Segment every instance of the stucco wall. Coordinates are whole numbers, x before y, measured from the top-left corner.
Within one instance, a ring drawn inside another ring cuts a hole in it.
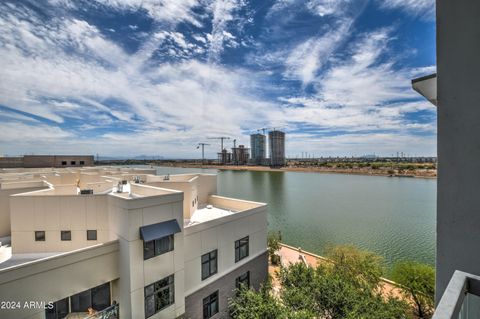
[[[219,292],[219,312],[211,318],[229,318],[228,313],[228,300],[234,296],[235,292],[235,281],[237,277],[243,274],[247,271],[250,271],[250,282],[255,289],[258,289],[261,283],[265,281],[268,275],[268,257],[266,252],[265,252],[234,270],[192,294],[186,297],[185,318],[188,319],[203,319],[203,299],[218,290]]]
[[[437,0],[437,63],[438,117],[438,158],[437,223],[436,300],[439,300],[455,270],[460,270],[480,276],[480,256],[479,252],[480,234],[480,172],[478,159],[480,158],[480,67],[479,59],[480,53],[480,1],[457,1]]]
[[[40,186],[38,187],[30,187],[18,189],[0,189],[0,237],[10,236],[11,232],[10,215],[10,196],[18,193],[34,191],[48,188],[45,186]]]
[[[156,319],[165,318],[175,318],[184,313],[184,267],[183,252],[184,246],[183,235],[183,193],[174,193],[170,195],[154,198],[139,198],[131,200],[126,200],[109,196],[109,215],[111,231],[117,236],[120,244],[120,275],[122,279],[119,283],[120,297],[120,313],[127,314],[130,319],[144,319],[144,287],[174,273],[175,279],[175,304],[148,318]],[[182,232],[174,235],[174,251],[143,261],[143,242],[140,237],[140,227],[166,221],[175,218],[182,228]]]
[[[107,195],[52,195],[44,196],[16,195],[10,197],[11,224],[12,244],[13,253],[58,252],[67,251],[89,246],[109,240],[108,225]],[[61,230],[71,230],[72,241],[61,241],[60,234]],[[97,230],[97,241],[87,241],[86,230]],[[34,231],[45,231],[46,241],[35,241]]]
[[[45,318],[45,309],[29,309],[23,308],[24,302],[35,301],[54,302],[96,286],[119,278],[118,261],[118,242],[114,241],[100,246],[88,248],[81,251],[68,253],[43,260],[0,271],[0,301],[20,301],[22,308],[13,310],[4,309],[0,310],[0,318],[5,319],[15,319],[30,318],[41,319]]]
[[[256,256],[266,251],[267,226],[266,209],[264,206],[259,211],[242,212],[216,220],[198,224],[185,228],[185,290],[187,295],[191,294],[196,290],[216,280],[240,265],[247,262]],[[213,250],[218,248],[218,273],[203,281],[201,279],[201,255]],[[235,263],[235,241],[249,235],[249,257]]]

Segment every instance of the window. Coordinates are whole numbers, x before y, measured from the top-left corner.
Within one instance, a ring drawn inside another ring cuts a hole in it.
[[[201,262],[202,280],[203,280],[217,273],[217,250],[215,250],[201,256]]]
[[[62,161],[61,164],[62,166],[66,166],[67,165],[67,161]]]
[[[71,161],[71,165],[76,165],[76,161]]]
[[[71,241],[71,231],[61,231],[61,240],[64,241]]]
[[[174,248],[174,236],[173,234],[162,238],[150,241],[144,242],[144,260],[163,254],[173,250]]]
[[[87,230],[87,240],[97,240],[97,230]]]
[[[53,307],[50,309],[46,309],[45,312],[45,318],[48,319],[62,319],[66,317],[69,313],[69,302],[68,298],[66,298],[53,303]]]
[[[100,311],[110,306],[110,282],[105,284],[101,285],[79,293],[70,297],[71,312],[86,312],[88,309],[90,307],[97,311]]]
[[[174,274],[167,277],[144,288],[145,298],[145,317],[147,318],[162,310],[170,305],[174,303]]]
[[[210,318],[219,312],[218,293],[218,289],[217,291],[207,297],[203,299],[203,318],[206,319]]]
[[[247,272],[243,274],[236,278],[235,283],[236,288],[239,289],[243,286],[243,287],[248,288],[250,287],[250,271],[247,271]]]
[[[45,241],[45,231],[35,231],[35,241]]]
[[[84,165],[86,163],[84,161],[80,161],[79,163],[80,165]]]
[[[248,236],[236,241],[235,242],[235,262],[237,262],[246,257],[248,257],[249,253],[249,238]]]

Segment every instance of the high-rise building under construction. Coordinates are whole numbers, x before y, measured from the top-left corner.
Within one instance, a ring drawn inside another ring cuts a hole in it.
[[[251,151],[251,162],[255,164],[260,165],[264,163],[266,158],[266,149],[267,151],[266,142],[266,136],[262,134],[258,133],[250,135]]]
[[[269,146],[270,156],[270,165],[273,167],[285,166],[285,133],[274,129],[268,133]]]

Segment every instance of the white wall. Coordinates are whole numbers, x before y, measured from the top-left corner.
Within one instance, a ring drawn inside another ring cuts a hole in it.
[[[8,319],[36,318],[41,319],[45,318],[45,309],[27,309],[23,308],[24,302],[35,301],[54,302],[107,282],[114,280],[119,277],[118,262],[118,241],[108,243],[74,252],[67,253],[63,255],[56,256],[0,271],[0,301],[20,301],[23,309],[14,310],[0,309],[0,317]]]
[[[10,197],[10,203],[12,235],[12,253],[57,252],[62,252],[89,246],[109,240],[108,223],[107,195],[74,195],[70,196],[52,195],[44,196],[16,195]],[[72,241],[60,241],[60,234],[61,230],[71,230]],[[86,230],[97,230],[97,241],[87,241]],[[35,241],[34,231],[46,231],[46,241]]]
[[[11,189],[0,189],[0,237],[10,236],[11,232],[10,221],[10,199],[9,201],[10,196],[16,194],[24,192],[34,191],[43,189],[47,189],[47,186],[39,185],[36,187],[23,188]]]
[[[260,254],[266,252],[267,225],[266,206],[261,206],[252,210],[238,213],[219,219],[186,227],[185,232],[185,295],[187,296],[195,291],[216,280],[241,265],[249,261]],[[209,252],[218,248],[218,273],[202,282],[201,278],[201,255]],[[249,257],[235,263],[235,241],[249,235]]]
[[[120,245],[120,275],[122,279],[119,283],[120,296],[120,312],[126,314],[132,314],[132,318],[144,319],[144,287],[174,273],[175,279],[175,304],[150,317],[154,319],[163,318],[175,318],[185,312],[183,280],[184,276],[183,245],[183,193],[173,193],[173,194],[157,197],[153,202],[151,198],[140,198],[127,200],[110,195],[109,202],[109,211],[111,230],[118,237]],[[140,227],[167,221],[175,218],[182,228],[182,232],[174,235],[174,251],[147,260],[143,260],[143,242],[140,238]]]

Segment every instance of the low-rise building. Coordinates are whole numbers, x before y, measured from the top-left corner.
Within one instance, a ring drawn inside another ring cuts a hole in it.
[[[191,174],[158,176],[151,170],[102,167],[83,169],[13,170],[0,172],[0,193],[8,191],[1,201],[8,199],[9,204],[0,210],[2,221],[9,219],[9,227],[4,231],[3,244],[0,248],[0,300],[13,302],[9,308],[0,310],[0,318],[86,318],[89,313],[103,314],[106,318],[228,318],[228,299],[234,295],[236,287],[241,283],[257,288],[267,276],[266,236],[267,232],[266,204],[218,196],[216,175],[204,174]]]
[[[95,164],[93,155],[23,155],[25,156],[13,157],[0,157],[0,168],[46,168],[53,167],[57,168],[66,167],[83,167],[92,166]]]

